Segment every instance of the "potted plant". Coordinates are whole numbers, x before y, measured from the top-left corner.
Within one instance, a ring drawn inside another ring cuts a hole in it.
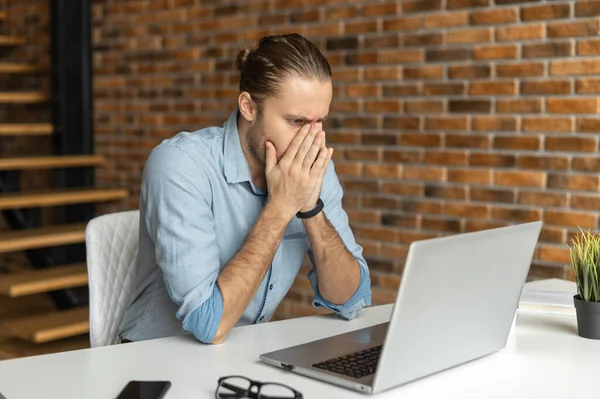
[[[574,297],[574,303],[576,310],[578,329],[579,336],[592,339],[600,339],[600,236],[587,232],[581,231],[581,233],[572,239],[572,244],[569,248],[570,252],[571,267],[577,287],[577,293]]]

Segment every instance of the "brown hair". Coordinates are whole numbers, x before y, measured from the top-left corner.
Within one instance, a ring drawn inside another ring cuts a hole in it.
[[[236,65],[241,74],[239,87],[240,92],[247,91],[258,104],[268,97],[275,95],[279,88],[279,83],[285,78],[294,74],[300,77],[308,79],[317,79],[321,81],[331,80],[332,76],[331,67],[326,59],[314,44],[304,37],[296,33],[292,34],[264,36],[254,49],[244,48],[238,53]]]

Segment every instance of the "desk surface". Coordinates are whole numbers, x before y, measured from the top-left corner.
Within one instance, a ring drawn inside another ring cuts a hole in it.
[[[204,398],[213,397],[217,378],[224,375],[239,374],[260,380],[285,383],[301,391],[305,398],[363,398],[367,396],[275,368],[258,361],[258,354],[387,321],[391,312],[391,304],[366,309],[353,321],[342,321],[329,316],[316,316],[249,326],[234,329],[225,344],[214,346],[200,344],[189,337],[177,337],[0,362],[0,392],[8,399],[56,398],[64,399],[114,398],[129,380],[170,380],[173,384],[165,399]],[[600,365],[600,342],[578,337],[575,317],[530,313],[519,313],[506,348],[489,356],[380,394],[375,397],[408,399],[417,398],[552,398],[585,397],[597,391],[597,371]]]

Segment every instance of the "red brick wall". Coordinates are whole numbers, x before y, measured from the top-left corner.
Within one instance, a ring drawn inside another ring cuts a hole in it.
[[[567,277],[567,238],[579,227],[597,228],[600,197],[596,194],[600,185],[598,150],[600,73],[600,1],[438,0],[388,1],[294,0],[246,1],[150,0],[119,2],[93,1],[94,27],[95,110],[96,150],[110,161],[97,174],[100,187],[127,187],[133,193],[127,201],[101,208],[104,212],[137,207],[141,171],[148,151],[162,140],[184,129],[194,130],[210,124],[220,124],[234,107],[238,80],[232,62],[240,46],[253,43],[265,33],[298,32],[313,40],[324,52],[334,68],[335,92],[327,140],[335,149],[335,162],[346,192],[345,205],[371,267],[374,303],[392,302],[408,246],[415,239],[438,236],[539,219],[546,221],[530,277]],[[308,301],[311,294],[305,277],[301,275],[277,317],[290,317],[314,312]]]

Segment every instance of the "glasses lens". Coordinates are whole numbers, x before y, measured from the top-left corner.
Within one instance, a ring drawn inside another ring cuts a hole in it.
[[[235,377],[230,377],[223,380],[220,384],[217,390],[217,397],[220,399],[229,399],[248,398],[245,394],[250,388],[251,382],[245,378]]]
[[[259,394],[259,399],[294,399],[295,395],[294,391],[290,388],[282,385],[276,384],[266,384],[261,387]]]

